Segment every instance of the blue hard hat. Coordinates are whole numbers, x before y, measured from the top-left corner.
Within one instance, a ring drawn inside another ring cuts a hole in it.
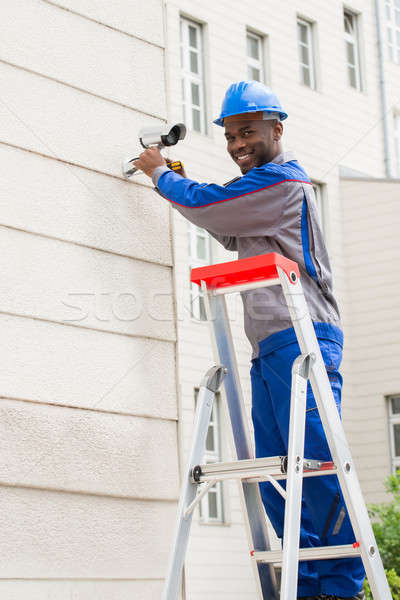
[[[235,115],[254,112],[263,111],[269,113],[278,113],[281,121],[288,117],[287,113],[283,111],[278,98],[272,90],[260,82],[256,81],[243,81],[231,84],[226,93],[222,104],[220,117],[212,122],[220,126],[224,126],[224,118]]]

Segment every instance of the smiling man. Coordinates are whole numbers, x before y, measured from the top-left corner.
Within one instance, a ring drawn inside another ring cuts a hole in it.
[[[281,123],[277,118],[267,119],[263,112],[257,112],[253,115],[247,113],[240,116],[233,116],[224,118],[225,136],[227,143],[227,149],[232,158],[238,165],[243,175],[250,171],[254,167],[260,167],[270,162],[282,152],[281,139],[283,128]]]
[[[277,252],[297,262],[300,269],[303,288],[337,405],[340,412],[342,378],[338,370],[341,362],[343,339],[338,308],[333,294],[330,264],[320,227],[311,181],[293,155],[282,151],[282,122],[287,116],[274,93],[260,82],[244,81],[230,85],[224,98],[220,116],[214,123],[224,128],[228,152],[243,174],[223,186],[199,183],[170,170],[157,148],[146,149],[134,165],[151,177],[160,194],[191,222],[206,229],[229,250],[237,250],[240,258],[272,252]],[[253,350],[251,373],[252,391],[252,413],[257,457],[287,455],[290,406],[291,366],[300,351],[281,287],[275,286],[243,292],[245,330]],[[355,540],[336,476],[304,478],[302,519],[300,547],[352,544]],[[310,600],[323,599],[354,600],[363,598],[362,587],[364,572],[361,560],[357,558],[303,562],[299,564],[298,597]],[[307,398],[305,457],[327,461],[331,459],[315,400],[309,385]],[[259,484],[266,511],[278,536],[283,536],[284,501],[269,482]]]

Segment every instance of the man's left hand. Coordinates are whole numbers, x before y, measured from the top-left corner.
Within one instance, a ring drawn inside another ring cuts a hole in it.
[[[160,150],[156,147],[149,147],[151,148],[146,148],[144,152],[140,155],[138,160],[134,161],[133,164],[136,168],[142,170],[147,176],[151,177],[154,169],[160,166],[167,166],[167,162],[161,154]]]

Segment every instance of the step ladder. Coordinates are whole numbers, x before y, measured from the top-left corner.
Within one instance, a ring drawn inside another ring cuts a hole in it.
[[[201,287],[211,328],[215,356],[219,363],[206,373],[199,390],[191,452],[181,491],[175,537],[162,600],[177,600],[193,511],[202,498],[215,483],[227,479],[238,479],[251,557],[259,600],[297,600],[298,561],[330,559],[360,556],[364,565],[374,600],[392,600],[391,595],[356,473],[301,285],[298,264],[276,253],[272,253],[194,269],[191,274],[191,281]],[[225,294],[275,285],[281,285],[302,354],[293,362],[288,457],[254,458],[226,306]],[[337,474],[357,542],[349,545],[299,549],[302,484],[304,477],[333,475]],[[200,464],[204,456],[207,432],[215,393],[223,381],[238,461],[224,463]],[[332,463],[304,458],[304,447],[307,383],[309,379],[311,384],[332,457]],[[258,485],[259,481],[269,481],[285,499],[285,512],[283,546],[282,551],[271,551],[265,516]],[[280,593],[278,593],[273,564],[282,564]],[[286,491],[276,480],[286,480]]]

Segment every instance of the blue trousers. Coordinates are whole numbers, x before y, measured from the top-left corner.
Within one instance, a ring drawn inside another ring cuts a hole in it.
[[[291,367],[300,350],[293,327],[271,335],[261,342],[259,358],[253,359],[251,371],[252,393],[252,417],[255,435],[256,457],[287,455],[288,443],[291,385]],[[336,476],[303,478],[302,515],[300,537],[300,547],[349,544],[356,541]],[[365,574],[361,558],[350,559],[343,559],[299,562],[298,596],[316,596],[322,593],[347,598],[354,596],[361,590]],[[343,335],[340,329],[330,324],[314,323],[317,336],[337,406],[340,414],[342,378],[338,370],[342,356]],[[310,384],[308,383],[304,457],[329,461],[331,457]],[[260,483],[260,488],[263,504],[278,537],[283,538],[284,514],[284,500],[269,482]]]

